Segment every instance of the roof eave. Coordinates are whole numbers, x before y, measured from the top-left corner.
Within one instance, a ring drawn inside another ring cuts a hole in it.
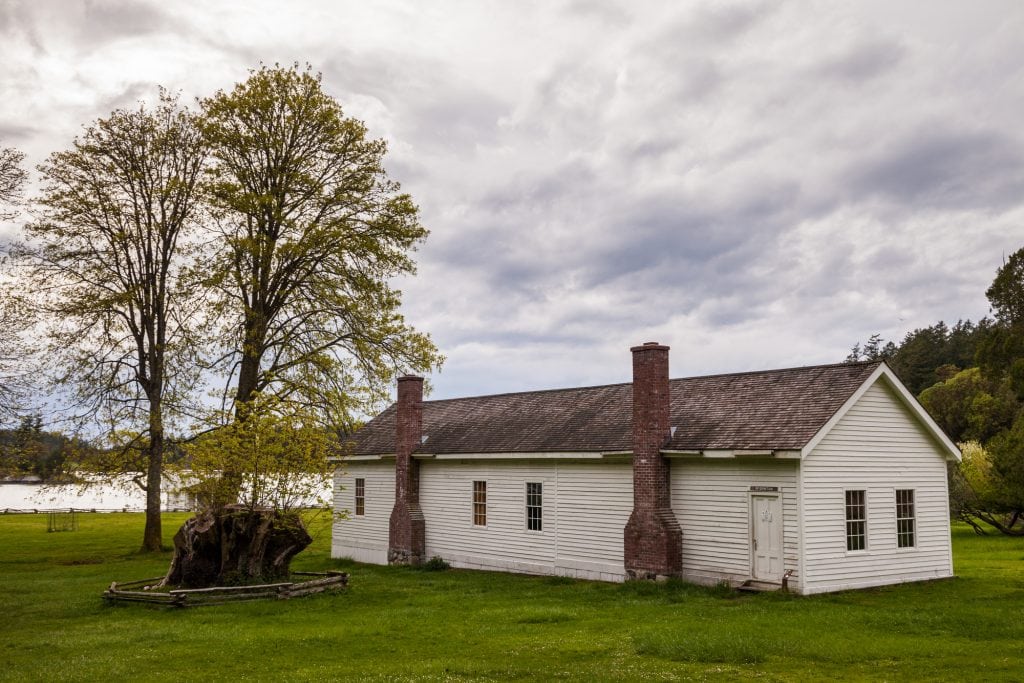
[[[414,452],[411,457],[420,460],[519,460],[525,459],[536,460],[589,460],[612,459],[632,456],[632,451],[574,451],[552,452],[525,452],[508,451],[504,452],[450,453],[432,453]],[[362,454],[347,456],[340,456],[333,458],[333,462],[347,462],[351,461],[360,462],[394,459],[396,455],[392,452],[382,454]]]
[[[743,458],[747,457],[783,459],[799,459],[801,450],[790,448],[737,448],[735,449],[662,449],[661,454],[667,458]]]
[[[331,461],[340,463],[354,461],[373,461],[389,459],[393,459],[397,456],[393,453],[380,453],[378,454],[356,454],[344,456],[336,456],[330,459]]]

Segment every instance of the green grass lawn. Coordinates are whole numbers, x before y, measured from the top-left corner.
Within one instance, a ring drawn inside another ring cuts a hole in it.
[[[210,680],[685,680],[689,679],[828,680],[1024,680],[1024,539],[974,536],[967,528],[954,529],[957,580],[802,598],[777,594],[741,595],[680,584],[613,584],[469,571],[429,572],[354,564],[329,559],[329,529],[326,515],[312,522],[315,544],[292,565],[301,571],[341,568],[352,573],[348,592],[279,602],[256,602],[179,610],[138,605],[107,606],[99,596],[110,581],[151,577],[164,573],[170,555],[143,556],[133,553],[142,540],[142,514],[85,514],[76,532],[47,533],[44,515],[0,516],[0,680],[76,680],[201,681]],[[166,515],[167,538],[186,515]]]

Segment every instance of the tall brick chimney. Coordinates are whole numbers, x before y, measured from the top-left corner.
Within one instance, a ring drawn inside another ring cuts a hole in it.
[[[424,518],[419,502],[419,462],[411,457],[413,452],[420,444],[422,436],[422,412],[423,378],[409,375],[398,378],[395,445],[396,451],[395,478],[395,503],[390,517],[388,559],[391,564],[421,564],[425,551],[425,527]]]
[[[627,576],[632,579],[653,579],[681,574],[682,531],[671,508],[670,467],[660,451],[670,437],[669,396],[669,348],[652,341],[631,349],[633,361],[633,473],[634,507],[624,531],[624,562]]]

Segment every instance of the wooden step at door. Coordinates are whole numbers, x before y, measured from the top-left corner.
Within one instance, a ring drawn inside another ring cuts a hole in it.
[[[782,590],[782,584],[778,582],[773,582],[754,580],[748,580],[736,588],[738,589],[736,590],[748,592],[772,592]]]

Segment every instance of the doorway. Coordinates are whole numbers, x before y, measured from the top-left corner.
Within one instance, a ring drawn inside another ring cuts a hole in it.
[[[751,527],[752,561],[752,578],[759,581],[781,582],[783,573],[783,520],[781,498],[778,494],[751,494],[752,523]]]

